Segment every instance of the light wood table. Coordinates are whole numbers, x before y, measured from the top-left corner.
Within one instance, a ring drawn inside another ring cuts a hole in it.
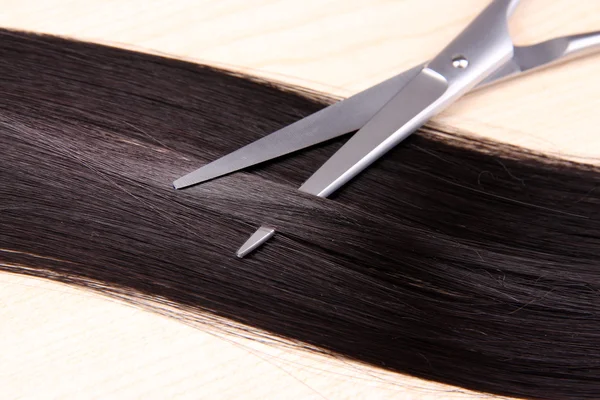
[[[349,362],[316,356],[300,351],[262,345],[223,334],[192,328],[182,323],[90,293],[49,282],[0,273],[0,399],[135,399],[439,399],[483,397],[458,389],[391,374]],[[56,34],[175,56],[228,67],[341,95],[350,95],[431,57],[487,4],[488,0],[111,0],[50,0],[44,1],[0,0],[0,26]],[[485,136],[552,154],[596,163],[600,154],[600,91],[599,56],[591,56],[469,95],[435,119],[435,123],[467,133]],[[600,30],[600,0],[525,0],[511,22],[511,33],[518,44],[531,43],[556,36],[590,30]]]

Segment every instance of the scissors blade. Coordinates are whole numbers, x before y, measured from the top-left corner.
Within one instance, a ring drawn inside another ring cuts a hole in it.
[[[441,109],[451,99],[446,99],[444,95],[448,88],[448,83],[444,77],[436,72],[424,67],[419,74],[412,80],[395,96],[366,124],[351,138],[298,189],[301,191],[322,197],[327,197],[336,190],[424,124],[430,117]],[[236,253],[238,257],[243,257],[263,244],[274,235],[274,229],[263,225],[244,243]]]
[[[419,65],[349,98],[345,99],[249,144],[210,163],[176,180],[173,184],[176,189],[180,189],[228,174],[314,145],[357,130],[364,126],[386,103],[420,72],[423,66]]]
[[[485,46],[479,47],[476,42],[463,48],[468,49],[492,49],[491,54],[480,54],[475,59],[476,63],[468,68],[475,73],[466,75],[464,80],[457,74],[453,74],[446,68],[443,74],[444,66],[451,57],[453,61],[460,61],[460,47],[473,38],[487,37],[477,32],[466,32],[453,41],[459,49],[453,49],[452,44],[441,53],[393,98],[327,162],[304,183],[300,190],[323,197],[329,195],[417,129],[430,117],[473,88],[478,88],[559,62],[600,50],[600,32],[591,32],[554,39],[531,46],[521,47],[513,47],[507,32],[503,34],[504,38],[492,47]],[[495,14],[500,17],[511,14],[519,1],[513,0],[495,0],[473,24],[476,31],[486,32],[490,30],[490,24],[487,17]],[[262,225],[258,231],[247,240],[237,253],[238,257],[243,257],[249,252],[257,248],[273,236],[274,228]],[[452,66],[463,69],[460,63]],[[486,35],[493,39],[495,35]],[[494,8],[499,7],[501,12]]]
[[[272,237],[275,233],[275,229],[267,226],[263,225],[240,247],[236,253],[237,257],[242,258],[253,251],[259,247]]]
[[[179,189],[224,175],[334,138],[361,128],[397,93],[413,78],[417,75],[425,64],[422,64],[355,95],[330,106],[225,156],[175,181],[174,186]],[[477,85],[476,89],[541,68],[579,56],[600,50],[600,32],[589,32],[584,34],[560,37],[533,45],[514,48],[514,54],[512,59]]]
[[[300,190],[321,197],[327,197],[420,127],[429,119],[476,86],[511,60],[514,53],[514,47],[507,29],[506,19],[513,12],[519,0],[494,0],[483,12],[406,85],[361,129],[301,186]],[[253,246],[252,236],[243,247]]]
[[[327,197],[420,127],[444,106],[445,94],[448,88],[448,82],[443,76],[428,68],[424,69],[382,108],[370,121],[351,138],[300,187],[301,191],[322,197]]]

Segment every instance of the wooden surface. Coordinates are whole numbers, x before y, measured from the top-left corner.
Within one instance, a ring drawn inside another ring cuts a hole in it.
[[[0,399],[93,398],[128,399],[136,398],[242,399],[410,399],[477,398],[482,396],[341,361],[256,343],[189,327],[183,323],[62,285],[0,273]],[[431,57],[487,4],[489,0],[144,0],[52,0],[44,1],[0,0],[0,26],[58,34],[217,64],[342,95],[352,94]],[[445,126],[570,158],[584,159],[596,163],[600,154],[600,95],[599,56],[591,56],[469,95],[434,121]],[[600,30],[600,0],[525,0],[510,24],[514,41],[525,44],[580,31]]]

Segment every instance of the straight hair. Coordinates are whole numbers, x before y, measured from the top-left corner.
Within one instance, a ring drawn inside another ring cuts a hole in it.
[[[4,30],[0,34],[0,270],[50,279],[129,299],[165,305],[224,327],[240,324],[252,332],[292,341],[298,345],[405,374],[490,393],[536,399],[600,398],[600,203],[594,192],[600,182],[599,167],[554,158],[523,149],[428,126],[407,139],[329,200],[299,193],[296,188],[343,143],[342,139],[184,190],[175,192],[170,183],[177,177],[317,110],[334,101],[325,95],[189,62],[48,36]],[[235,259],[235,250],[261,222],[278,227],[278,236],[246,259]]]

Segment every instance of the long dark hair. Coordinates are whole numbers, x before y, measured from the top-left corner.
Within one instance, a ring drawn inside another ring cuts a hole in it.
[[[170,183],[182,174],[314,111],[331,101],[324,96],[182,61],[45,36],[0,31],[0,268],[6,271],[48,278],[134,299],[143,298],[178,308],[184,312],[239,323],[325,351],[395,371],[486,392],[533,398],[600,398],[600,222],[600,203],[594,191],[600,182],[599,168],[547,157],[514,147],[427,128],[404,142],[330,200],[300,194],[295,188],[340,145],[343,139],[261,166],[182,191],[174,191]],[[280,234],[261,250],[240,261],[233,253],[253,229],[264,222],[277,226]]]

